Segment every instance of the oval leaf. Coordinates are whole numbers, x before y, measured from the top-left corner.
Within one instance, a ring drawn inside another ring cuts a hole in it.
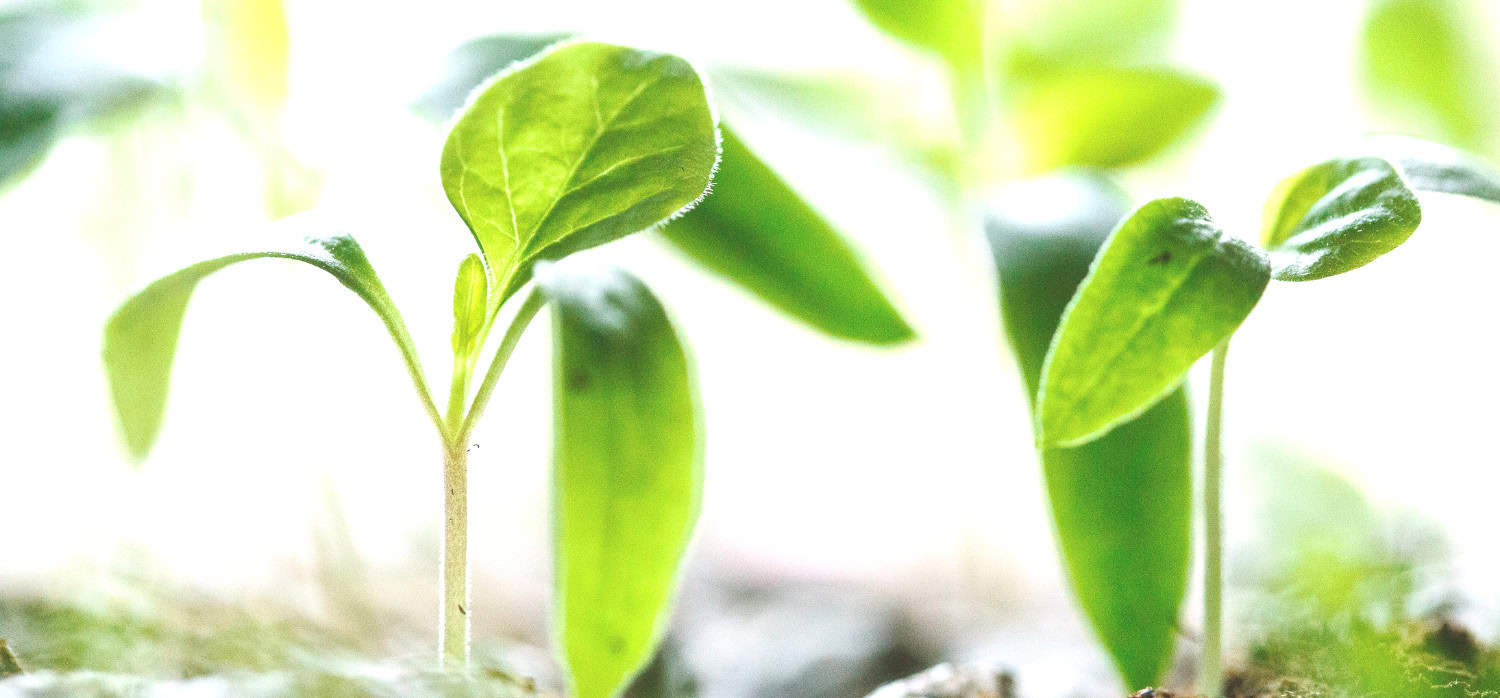
[[[1178,612],[1187,588],[1191,547],[1191,421],[1185,389],[1179,387],[1156,405],[1097,440],[1074,449],[1048,448],[1040,450],[1055,531],[1072,590],[1128,687],[1137,688],[1158,683],[1171,659]],[[1075,175],[1034,180],[1007,186],[992,199],[986,227],[995,257],[1006,333],[1033,400],[1040,381],[1043,359],[1062,314],[1112,227],[1128,213],[1128,203],[1121,191],[1100,178]],[[1131,502],[1151,502],[1150,506],[1127,506]]]
[[[1011,118],[1026,151],[1025,166],[1031,172],[1043,172],[1072,165],[1106,168],[1124,167],[1153,157],[1180,140],[1205,119],[1219,99],[1219,90],[1213,83],[1188,73],[1166,68],[1099,66],[1068,68],[1046,74],[1017,93]]]
[[[702,266],[741,285],[780,310],[834,336],[877,344],[893,344],[911,339],[915,334],[864,268],[856,253],[832,226],[814,210],[726,127],[723,131],[723,154],[715,180],[715,191],[690,213],[664,228],[666,238]]]
[[[1420,204],[1391,163],[1382,159],[1366,157],[1330,160],[1311,167],[1281,182],[1267,201],[1263,244],[1268,249],[1275,279],[1289,281],[1315,280],[1353,270],[1370,262],[1402,244],[1417,227],[1421,219]]]
[[[1270,278],[1269,264],[1259,249],[1224,234],[1198,203],[1178,197],[1153,201],[1139,208],[1111,234],[1064,315],[1044,363],[1038,400],[1038,439],[1044,447],[1074,447],[1095,439],[1153,405],[1176,386],[1198,359],[1231,334],[1255,306]]]
[[[1366,20],[1362,39],[1364,84],[1373,99],[1407,126],[1468,148],[1483,149],[1494,143],[1495,132],[1500,129],[1500,95],[1493,78],[1500,65],[1482,35],[1473,30],[1485,24],[1466,0],[1381,0],[1375,2]]]
[[[270,258],[289,259],[310,264],[332,275],[347,288],[361,297],[379,316],[398,345],[430,413],[436,417],[411,338],[400,315],[357,242],[346,234],[309,240],[304,248],[292,250],[239,253],[200,262],[157,280],[126,301],[110,318],[104,332],[103,357],[119,422],[131,456],[139,460],[148,454],[163,421],[171,370],[185,309],[198,282],[214,272],[241,261]]]
[[[1397,166],[1410,187],[1415,190],[1462,195],[1500,204],[1500,171],[1476,157],[1452,147],[1416,138],[1396,135],[1381,135],[1371,139],[1371,149]]]
[[[553,259],[651,227],[692,205],[705,193],[718,156],[715,122],[699,77],[690,64],[674,56],[597,43],[565,43],[505,71],[477,94],[449,133],[441,159],[442,180],[449,200],[471,230],[488,262],[494,292],[491,313],[529,278],[531,266],[539,259]]]
[[[657,646],[681,563],[697,518],[702,481],[698,457],[701,437],[689,365],[675,330],[658,302],[641,282],[617,269],[586,274],[549,267],[537,280],[553,305],[555,430],[554,487],[555,628],[576,698],[611,698],[640,670]]]
[[[455,282],[454,303],[454,328],[451,340],[455,357],[469,357],[480,348],[476,344],[484,334],[487,318],[488,296],[487,277],[482,262],[477,255],[470,254],[461,262]]]

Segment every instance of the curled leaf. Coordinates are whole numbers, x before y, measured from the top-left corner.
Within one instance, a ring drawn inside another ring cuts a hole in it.
[[[1289,281],[1314,280],[1350,271],[1370,262],[1402,244],[1420,224],[1421,210],[1416,195],[1410,190],[1392,164],[1378,157],[1332,159],[1310,167],[1280,183],[1268,199],[1262,240],[1269,253],[1275,279]]]

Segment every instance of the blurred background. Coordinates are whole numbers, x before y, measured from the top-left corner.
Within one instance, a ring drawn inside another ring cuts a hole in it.
[[[748,143],[845,236],[918,337],[902,346],[872,347],[823,335],[700,267],[655,235],[634,236],[588,253],[627,266],[656,289],[693,351],[708,425],[706,502],[669,641],[642,695],[852,696],[946,658],[996,661],[1016,669],[1026,696],[1108,695],[1115,679],[1064,583],[1030,432],[1026,391],[1001,329],[995,268],[974,205],[1009,200],[1009,215],[1053,215],[1049,199],[989,194],[1058,167],[1101,165],[1136,202],[1172,194],[1201,200],[1230,233],[1257,239],[1261,204],[1277,180],[1379,131],[1409,132],[1496,156],[1500,129],[1492,55],[1500,9],[1487,2],[1005,0],[993,14],[995,43],[1017,35],[1130,64],[1168,65],[1218,88],[1200,108],[1168,100],[1144,121],[1183,120],[1147,152],[1089,162],[1089,144],[1067,146],[1068,113],[1028,107],[1037,90],[994,90],[998,114],[961,114],[941,59],[888,36],[844,0],[366,3],[294,0],[0,1],[0,227],[0,523],[0,632],[35,665],[173,676],[307,660],[307,647],[343,647],[352,656],[425,658],[432,651],[440,514],[439,447],[380,324],[330,280],[299,265],[270,262],[235,268],[201,285],[184,324],[166,424],[153,456],[135,468],[119,443],[99,354],[103,322],[132,290],[206,254],[277,244],[286,225],[357,234],[411,328],[436,386],[446,365],[452,269],[474,244],[442,194],[437,165],[448,116],[497,58],[472,41],[500,33],[549,40],[572,33],[687,55],[708,72],[722,111]],[[1440,195],[1424,199],[1424,227],[1408,244],[1358,272],[1313,285],[1274,284],[1230,352],[1226,405],[1230,618],[1253,620],[1299,543],[1355,521],[1337,556],[1392,556],[1426,571],[1399,592],[1451,610],[1487,639],[1500,629],[1500,558],[1494,554],[1494,398],[1500,379],[1491,298],[1500,298],[1500,209]],[[471,450],[471,534],[477,642],[522,648],[547,646],[550,366],[545,332],[527,333]],[[1467,43],[1402,45],[1404,33],[1453,17]],[[517,672],[556,680],[545,650],[506,651]],[[997,61],[1017,85],[1046,46]],[[1189,599],[1179,651],[1191,653],[1198,605]]]

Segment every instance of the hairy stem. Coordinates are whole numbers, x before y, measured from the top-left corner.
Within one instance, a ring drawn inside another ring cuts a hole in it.
[[[446,444],[445,449],[443,480],[444,502],[444,542],[441,561],[439,647],[440,663],[443,668],[463,670],[468,667],[470,652],[470,590],[467,560],[468,545],[467,532],[467,449],[460,444]]]
[[[1219,698],[1223,684],[1222,661],[1222,558],[1223,548],[1221,498],[1222,490],[1222,454],[1221,433],[1224,371],[1229,342],[1227,337],[1212,353],[1210,382],[1204,444],[1203,506],[1204,526],[1204,585],[1203,634],[1198,692],[1207,698]]]

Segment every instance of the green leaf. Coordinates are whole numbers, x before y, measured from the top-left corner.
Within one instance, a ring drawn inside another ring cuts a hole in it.
[[[58,112],[50,106],[39,102],[10,103],[0,96],[0,186],[22,177],[39,164],[49,150],[57,137]]]
[[[663,231],[668,240],[704,267],[743,286],[777,308],[833,336],[877,344],[893,344],[911,339],[915,334],[867,272],[855,252],[840,234],[731,132],[727,127],[723,128],[723,156],[716,176],[714,193],[684,217],[667,225]]]
[[[1177,614],[1187,588],[1191,545],[1191,421],[1185,389],[1179,388],[1145,412],[1094,441],[1074,449],[1048,448],[1040,451],[1057,539],[1075,597],[1129,687],[1157,684],[1171,659]],[[1119,189],[1101,177],[1068,174],[1007,185],[992,198],[985,226],[994,252],[1006,333],[1033,402],[1040,382],[1044,357],[1062,314],[1111,229],[1128,213],[1128,201]],[[1152,506],[1130,507],[1120,503],[1150,501]]]
[[[911,2],[907,0],[853,0],[856,6],[870,22],[887,34],[918,48],[936,53],[944,58],[957,73],[971,74],[977,71],[982,61],[983,26],[986,20],[985,5],[981,0],[928,0],[924,2]]]
[[[1255,306],[1271,276],[1268,262],[1261,250],[1225,234],[1198,203],[1179,198],[1153,200],[1139,208],[1111,234],[1065,313],[1044,363],[1038,400],[1038,441],[1045,447],[1074,447],[1092,440],[1150,407],[1178,385],[1195,361],[1231,334]]]
[[[619,270],[584,273],[549,267],[537,279],[553,305],[555,432],[554,487],[555,628],[576,698],[608,698],[617,694],[645,663],[657,646],[681,563],[697,517],[702,484],[699,456],[701,434],[689,364],[674,328],[659,303],[641,282]]]
[[[1012,104],[1011,121],[1025,150],[1024,165],[1031,172],[1044,172],[1068,166],[1111,168],[1128,166],[1152,158],[1190,133],[1193,128],[1205,120],[1219,99],[1219,90],[1212,82],[1188,73],[1168,68],[1143,68],[1099,65],[1071,67],[1047,73],[1019,89]]]
[[[1330,160],[1311,167],[1280,182],[1267,201],[1262,243],[1268,249],[1274,276],[1277,280],[1300,281],[1319,279],[1357,269],[1402,244],[1420,224],[1421,212],[1418,200],[1391,163],[1379,158],[1366,157]]]
[[[445,59],[442,74],[412,105],[423,115],[436,120],[446,120],[464,105],[474,89],[509,65],[530,57],[553,45],[570,38],[568,33],[514,34],[505,33],[480,37],[464,43],[451,51]]]
[[[25,673],[23,668],[15,656],[10,649],[5,639],[0,638],[0,679]]]
[[[1014,69],[1038,59],[1050,62],[1133,63],[1163,59],[1177,9],[1178,0],[992,0],[998,8],[997,15],[1003,19],[992,45],[1025,57],[1019,65],[1013,61],[1007,67],[1011,79],[1026,77]]]
[[[1485,24],[1466,0],[1381,0],[1375,3],[1367,17],[1362,38],[1364,83],[1371,96],[1411,129],[1481,151],[1491,144],[1500,125],[1500,95],[1493,78],[1500,67],[1491,48],[1475,30]]]
[[[476,343],[483,337],[487,320],[488,296],[487,276],[479,256],[471,253],[461,262],[455,282],[454,303],[454,328],[451,341],[455,357],[471,357],[479,348]]]
[[[103,357],[120,425],[130,453],[138,460],[146,457],[162,425],[173,361],[182,321],[191,294],[200,281],[212,273],[241,261],[272,258],[298,260],[324,270],[360,297],[378,314],[397,344],[432,418],[441,425],[423,378],[414,345],[401,318],[359,245],[347,234],[323,238],[310,238],[303,249],[240,253],[200,262],[157,280],[126,301],[110,318],[104,332]]]
[[[1462,195],[1500,204],[1500,171],[1478,158],[1458,149],[1441,144],[1416,138],[1394,135],[1382,135],[1372,139],[1371,149],[1397,166],[1409,186],[1414,190]]]
[[[692,66],[678,57],[598,43],[564,44],[506,71],[476,95],[452,129],[442,152],[441,173],[448,198],[474,235],[489,265],[493,301],[491,313],[529,278],[532,265],[541,259],[555,259],[653,226],[691,206],[705,193],[718,156],[717,128],[703,86]]]

